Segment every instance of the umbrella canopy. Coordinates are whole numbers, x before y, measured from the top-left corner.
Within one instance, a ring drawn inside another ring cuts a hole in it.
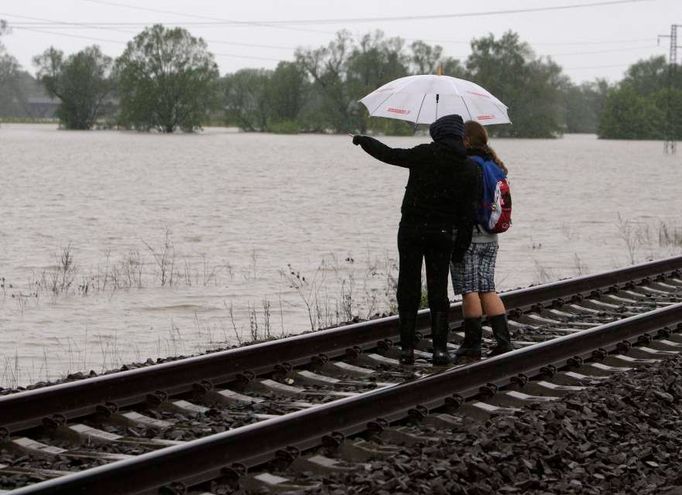
[[[450,114],[459,114],[466,120],[473,120],[485,125],[511,123],[507,114],[507,106],[482,87],[470,81],[443,75],[415,75],[400,78],[385,84],[360,100],[368,108],[370,116],[384,117],[408,121],[417,124],[430,124],[442,116]]]

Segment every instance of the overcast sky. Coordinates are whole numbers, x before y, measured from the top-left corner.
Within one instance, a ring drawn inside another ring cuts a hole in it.
[[[480,0],[476,2],[449,0],[285,0],[212,1],[206,0],[0,0],[0,19],[6,19],[14,29],[1,39],[8,51],[17,58],[24,68],[34,73],[31,58],[52,45],[68,54],[97,43],[108,56],[117,57],[123,50],[127,42],[146,25],[160,23],[185,27],[195,36],[203,37],[214,54],[223,74],[247,67],[274,68],[279,60],[292,60],[295,48],[300,46],[315,48],[327,44],[338,30],[347,29],[356,37],[378,28],[388,36],[400,36],[409,42],[418,39],[442,45],[446,54],[464,60],[470,51],[469,40],[491,33],[498,37],[508,30],[516,31],[539,55],[551,57],[575,83],[601,78],[617,82],[630,64],[653,55],[669,55],[670,39],[664,37],[657,46],[657,35],[670,35],[671,23],[682,24],[682,0],[635,0],[631,1],[569,0]],[[90,23],[90,25],[70,25],[61,23]]]

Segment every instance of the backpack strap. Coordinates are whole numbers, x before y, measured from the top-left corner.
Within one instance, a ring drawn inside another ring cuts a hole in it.
[[[485,159],[480,156],[476,155],[470,155],[467,157],[471,159],[474,161],[480,166],[481,166],[485,163]]]
[[[486,163],[489,163],[494,164],[496,169],[499,169],[502,174],[503,174],[504,178],[508,178],[506,172],[505,174],[502,168],[497,165],[494,161],[490,159],[486,159],[478,155],[470,155],[467,157],[471,159],[475,162],[482,168],[483,168]]]

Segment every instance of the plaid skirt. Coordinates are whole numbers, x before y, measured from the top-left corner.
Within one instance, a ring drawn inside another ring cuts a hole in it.
[[[458,295],[474,292],[495,292],[495,284],[494,275],[496,259],[499,246],[497,242],[489,242],[487,243],[471,243],[464,256],[461,262],[451,263],[450,268],[454,293]]]

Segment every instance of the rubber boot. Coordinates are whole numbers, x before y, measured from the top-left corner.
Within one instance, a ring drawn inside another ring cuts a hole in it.
[[[487,318],[492,328],[493,335],[496,341],[496,345],[488,355],[490,357],[502,354],[514,350],[514,348],[512,344],[507,321],[506,314],[502,314]]]
[[[399,361],[401,364],[410,365],[414,364],[414,348],[415,340],[416,318],[416,311],[414,315],[410,314],[411,315],[399,314],[399,327],[401,347]]]
[[[432,362],[433,366],[444,366],[450,364],[451,361],[447,351],[447,346],[449,330],[448,313],[447,311],[440,311],[438,312],[431,312],[431,323],[433,347],[433,357]]]
[[[464,339],[456,353],[455,364],[464,364],[481,360],[482,323],[480,317],[476,318],[464,318],[464,331],[465,335]]]

